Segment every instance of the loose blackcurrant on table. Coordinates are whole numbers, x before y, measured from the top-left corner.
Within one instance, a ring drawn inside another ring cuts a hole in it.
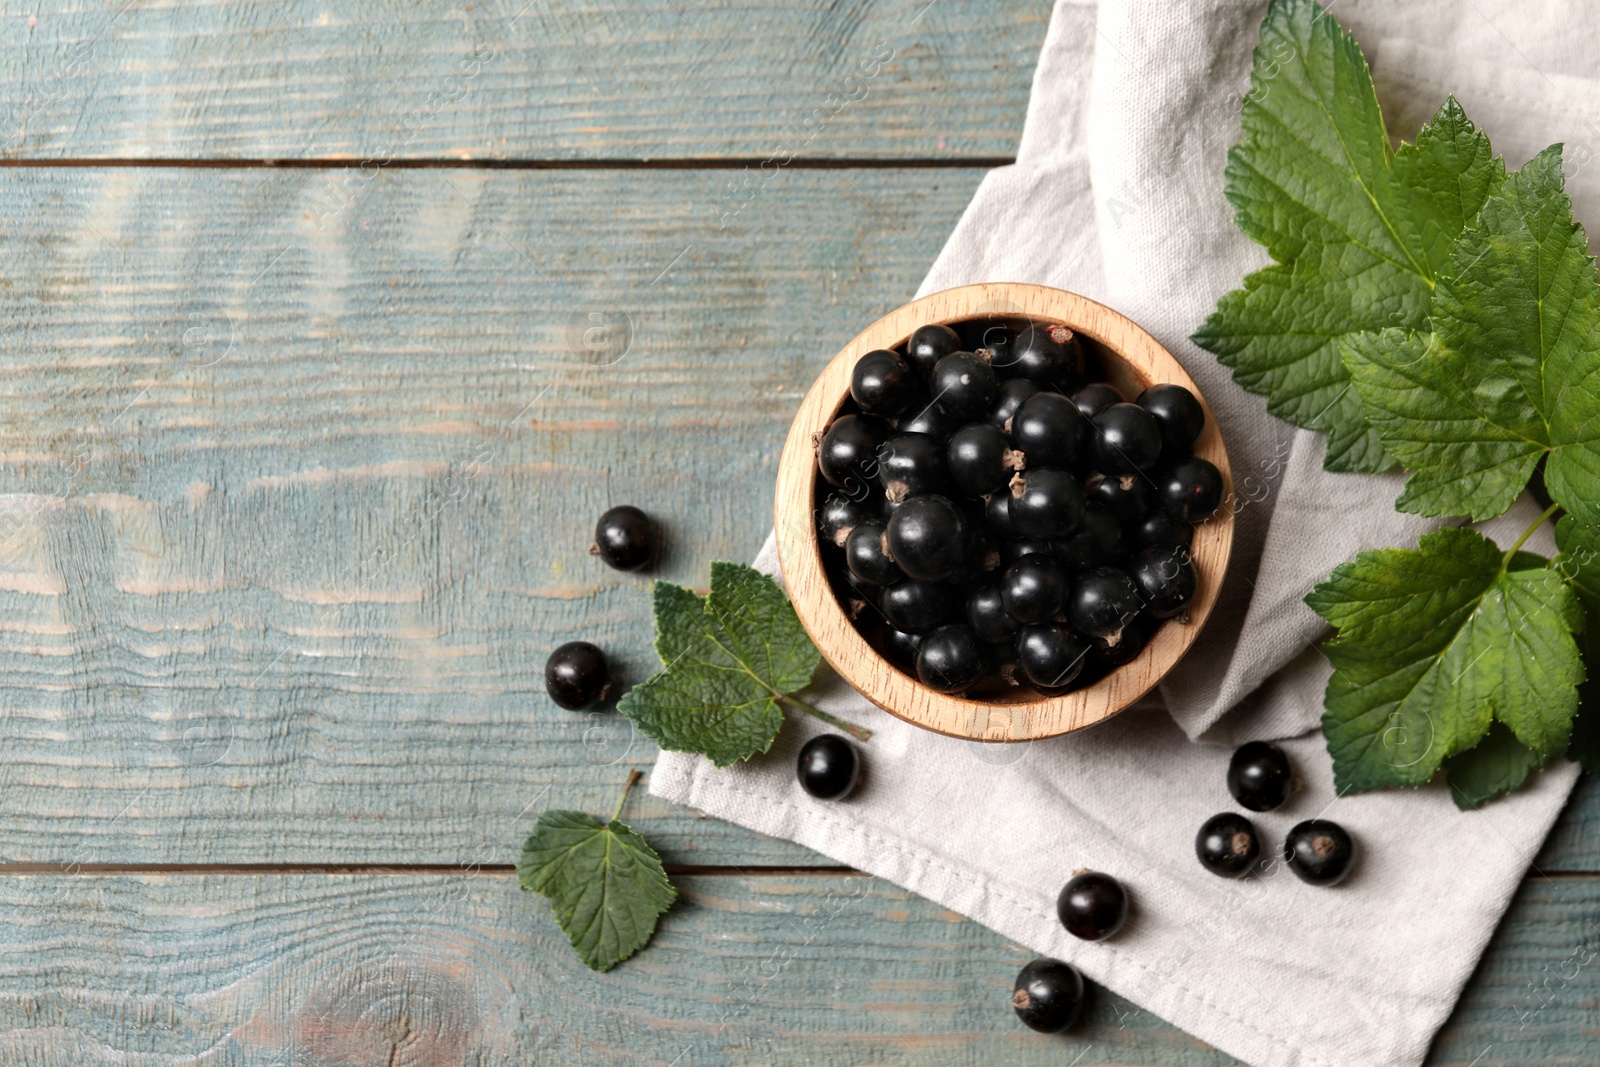
[[[624,505],[611,508],[603,513],[597,523],[594,541],[590,550],[591,554],[599,556],[605,563],[616,569],[627,571],[637,570],[651,561],[656,551],[656,536],[654,527],[647,515],[637,507]]]
[[[1288,800],[1293,791],[1294,783],[1293,768],[1285,752],[1278,746],[1266,741],[1251,741],[1240,746],[1231,757],[1226,779],[1229,792],[1240,805],[1252,811],[1263,812],[1278,808]]]
[[[599,648],[589,642],[575,641],[560,645],[549,655],[545,667],[545,682],[547,693],[560,707],[570,710],[584,710],[606,699],[609,692],[609,670],[605,656]]]
[[[1058,895],[1057,910],[1059,920],[1069,933],[1083,940],[1098,941],[1111,937],[1121,929],[1129,914],[1129,900],[1126,891],[1118,880],[1107,874],[1090,871],[1077,872],[1064,886]]]
[[[1348,875],[1355,858],[1355,844],[1349,834],[1337,824],[1327,820],[1313,819],[1298,824],[1291,829],[1284,843],[1283,854],[1285,862],[1302,881],[1317,886],[1331,886],[1340,882]]]
[[[1197,858],[1208,871],[1223,877],[1234,878],[1241,877],[1252,870],[1260,855],[1260,842],[1254,825],[1245,817],[1236,813],[1226,812],[1214,816],[1203,824],[1196,836],[1195,843]]]
[[[1189,554],[1195,528],[1221,505],[1222,475],[1192,450],[1205,431],[1205,406],[1185,387],[1157,382],[1132,401],[1103,376],[1099,346],[1060,324],[1025,322],[1016,326],[990,318],[921,326],[902,346],[865,352],[852,367],[851,395],[817,441],[816,530],[826,572],[846,615],[887,662],[930,688],[979,700],[1004,699],[1019,686],[1046,694],[1087,686],[1136,659],[1163,625],[1183,625],[1204,580]]]
[[[1072,965],[1053,958],[1041,958],[1028,963],[1019,973],[1014,984],[1011,1004],[1020,1021],[1034,1031],[1050,1034],[1058,1033],[1070,1027],[1079,1015],[1084,999],[1084,983],[1080,973]]]
[[[839,800],[850,794],[857,784],[860,766],[859,756],[854,746],[843,737],[833,734],[822,734],[805,743],[800,751],[797,763],[797,777],[800,785],[811,796],[824,800]]]

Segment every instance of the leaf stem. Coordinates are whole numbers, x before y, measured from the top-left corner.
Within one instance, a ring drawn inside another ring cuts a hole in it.
[[[612,823],[619,819],[631,789],[642,779],[642,772],[636,768],[631,770],[610,820]]]
[[[1513,545],[1504,553],[1501,568],[1502,573],[1506,570],[1515,555],[1533,534],[1539,528],[1555,514],[1560,508],[1559,503],[1554,503],[1543,512],[1538,518],[1527,527]]]
[[[798,709],[851,735],[864,742],[869,740],[871,736],[871,731],[847,722],[821,710],[791,695],[785,695],[780,698],[787,701]]]

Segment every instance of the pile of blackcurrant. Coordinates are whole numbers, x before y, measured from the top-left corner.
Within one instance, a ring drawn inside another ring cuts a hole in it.
[[[1264,741],[1252,741],[1240,746],[1231,758],[1227,774],[1227,787],[1238,804],[1254,812],[1270,812],[1287,802],[1298,786],[1288,755],[1279,747]],[[1349,833],[1336,823],[1318,818],[1295,824],[1286,837],[1281,855],[1285,865],[1307,884],[1330,887],[1345,879],[1355,859],[1355,844]],[[1205,869],[1225,878],[1241,878],[1257,869],[1262,847],[1256,826],[1244,815],[1224,811],[1205,821],[1194,839],[1197,858]]]
[[[1221,502],[1224,484],[1218,468],[1192,453],[1206,416],[1192,392],[1172,383],[1152,385],[1131,402],[1104,380],[1085,383],[1086,347],[1063,325],[1033,324],[1016,329],[984,321],[922,326],[898,349],[869,351],[854,364],[850,401],[817,440],[819,538],[835,592],[869,642],[894,665],[940,692],[997,695],[1016,685],[1052,693],[1088,684],[1134,658],[1165,619],[1181,618],[1197,591],[1192,525],[1211,517]]]

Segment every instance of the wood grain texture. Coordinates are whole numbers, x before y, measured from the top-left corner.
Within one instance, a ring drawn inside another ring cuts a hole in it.
[[[384,172],[346,202],[328,198],[330,175],[311,172],[48,169],[10,172],[0,192],[5,362],[0,377],[0,704],[7,740],[0,828],[6,860],[52,862],[82,853],[100,862],[447,862],[519,840],[531,801],[606,810],[628,766],[648,765],[654,749],[615,716],[563,713],[543,696],[542,661],[556,643],[584,636],[608,649],[627,683],[655,670],[647,575],[618,575],[586,554],[594,520],[610,503],[637,503],[664,524],[666,548],[657,576],[699,587],[712,559],[750,559],[769,528],[776,456],[798,397],[841,342],[911,292],[981,176],[975,171],[788,171],[725,228],[714,211],[723,175],[713,172]],[[651,834],[683,863],[790,862],[810,852],[761,844],[738,856],[700,846],[702,821],[655,804]],[[713,829],[718,842],[755,839]]]
[[[1121,711],[1154,687],[1198,637],[1220,590],[1232,545],[1233,511],[1226,508],[1196,527],[1192,553],[1199,587],[1183,621],[1162,624],[1139,656],[1094,683],[1061,695],[1047,696],[1030,686],[1021,686],[993,699],[940,693],[899,670],[870,645],[845,612],[826,575],[814,519],[819,483],[815,444],[848,399],[856,360],[870,351],[901,348],[919,327],[989,321],[1016,331],[1031,323],[1065,324],[1075,332],[1093,369],[1090,380],[1109,380],[1128,398],[1159,382],[1182,385],[1206,404],[1196,384],[1174,357],[1143,329],[1116,311],[1078,295],[1037,285],[991,283],[946,289],[899,307],[860,332],[823,369],[804,398],[790,428],[778,471],[773,525],[785,580],[800,620],[826,660],[850,685],[875,705],[921,727],[959,738],[991,742],[1053,737],[1091,726]],[[1232,488],[1231,470],[1222,438],[1207,406],[1205,427],[1193,450],[1221,470],[1224,500]]]
[[[602,977],[581,967],[538,897],[518,891],[513,878],[465,870],[435,877],[9,877],[0,881],[0,1062],[48,1067],[124,1063],[344,1067],[599,1064],[797,1065],[1162,1064],[1172,1067],[1218,1067],[1235,1062],[1113,994],[1094,990],[1086,1017],[1072,1033],[1048,1039],[1022,1029],[1008,1007],[1011,980],[1032,953],[923,900],[866,877],[681,878],[682,901],[664,918],[651,948]],[[1427,1062],[1458,1067],[1592,1064],[1594,1034],[1600,1026],[1600,881],[1563,880],[1528,884]]]
[[[765,0],[708,5],[677,0],[500,0],[452,6],[383,2],[156,3],[92,0],[76,6],[0,4],[0,153],[9,158],[452,159],[889,158],[972,159],[1011,155],[1019,137],[1032,72],[1049,18],[1049,0],[978,0],[928,4],[926,0],[849,0],[821,5]]]

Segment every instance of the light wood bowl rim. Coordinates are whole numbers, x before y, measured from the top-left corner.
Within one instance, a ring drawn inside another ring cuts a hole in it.
[[[1077,294],[1043,286],[1018,283],[987,283],[948,289],[911,302],[887,314],[857,335],[829,362],[808,391],[794,419],[779,464],[774,511],[776,540],[782,574],[798,617],[828,664],[871,703],[906,721],[948,736],[980,741],[1026,741],[1065,734],[1099,723],[1134,703],[1158,683],[1194,643],[1216,602],[1231,552],[1233,528],[1233,483],[1225,446],[1206,399],[1180,363],[1146,331],[1120,313]],[[1200,583],[1184,624],[1170,619],[1136,658],[1084,689],[1056,695],[1026,694],[1014,702],[982,701],[932,690],[891,664],[867,643],[836,598],[825,573],[814,518],[817,473],[813,436],[827,427],[847,399],[855,360],[868,351],[899,347],[917,327],[931,323],[950,324],[987,316],[1063,324],[1094,343],[1114,382],[1177,383],[1192,391],[1206,409],[1206,425],[1194,453],[1217,465],[1224,478],[1224,501],[1214,517],[1197,526],[1192,553]]]

